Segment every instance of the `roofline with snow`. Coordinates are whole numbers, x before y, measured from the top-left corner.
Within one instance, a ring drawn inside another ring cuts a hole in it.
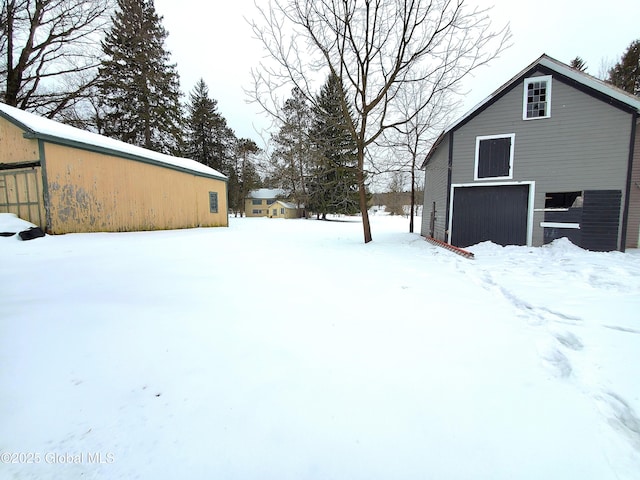
[[[31,131],[24,134],[24,138],[41,140],[45,142],[56,144],[117,157],[157,166],[194,175],[228,182],[227,176],[219,176],[187,168],[146,157],[105,147],[89,144],[82,142],[67,139],[48,134],[43,134]]]
[[[9,114],[0,109],[0,116],[24,131],[23,138],[41,140],[46,142],[93,152],[135,161],[194,175],[228,182],[227,176],[220,176],[157,160],[147,157],[115,149],[69,139],[55,135],[42,133],[35,130]]]
[[[276,199],[274,202],[269,205],[270,206],[274,205],[277,203],[283,205],[285,208],[290,209],[298,209],[298,207],[294,204],[290,202],[286,202],[282,200]]]
[[[259,200],[258,199],[266,200],[271,199],[278,199],[278,196],[285,197],[287,192],[283,189],[279,189],[261,188],[249,191],[246,198]],[[255,196],[259,192],[269,192],[269,196],[262,196],[264,195]]]

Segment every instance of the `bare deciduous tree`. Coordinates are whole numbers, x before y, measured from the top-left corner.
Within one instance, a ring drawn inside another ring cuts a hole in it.
[[[418,186],[417,171],[420,167],[421,159],[425,158],[429,149],[437,137],[451,119],[451,113],[456,110],[460,102],[454,99],[452,89],[446,78],[439,77],[433,82],[412,83],[399,94],[397,107],[401,116],[409,120],[405,123],[398,126],[385,135],[389,144],[397,146],[394,150],[397,156],[401,158],[404,151],[407,161],[395,167],[409,173],[410,185],[410,199],[409,232],[414,233],[414,227],[416,192]]]
[[[254,89],[249,93],[265,110],[275,115],[280,102],[277,96],[279,88],[292,83],[312,101],[319,80],[326,78],[327,70],[338,77],[343,85],[342,108],[352,136],[357,144],[359,196],[365,243],[372,240],[367,208],[365,164],[367,149],[379,141],[386,130],[401,127],[428,105],[428,97],[409,114],[395,107],[401,94],[408,86],[443,79],[442,84],[452,88],[475,69],[491,60],[504,48],[509,32],[507,27],[492,32],[487,10],[467,9],[462,0],[270,0],[266,6],[256,4],[260,14],[252,23],[254,34],[264,45],[272,61],[260,65],[254,72]]]
[[[101,33],[108,20],[108,14],[112,5],[111,0],[4,0],[0,17],[0,78],[3,84],[2,93],[4,102],[24,110],[35,111],[51,118],[88,96],[95,79],[99,62]]]

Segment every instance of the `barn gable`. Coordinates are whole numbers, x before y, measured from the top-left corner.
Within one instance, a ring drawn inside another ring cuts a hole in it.
[[[446,226],[423,218],[422,234],[445,240],[457,246],[467,246],[487,240],[503,244],[541,245],[561,236],[572,238],[578,244],[594,250],[611,250],[638,246],[638,226],[628,222],[640,208],[640,199],[631,182],[637,114],[640,109],[640,101],[546,56],[542,56],[445,132],[442,140],[435,145],[425,161],[425,215],[434,201],[440,218],[446,217]],[[443,189],[443,168],[446,163],[447,182]]]

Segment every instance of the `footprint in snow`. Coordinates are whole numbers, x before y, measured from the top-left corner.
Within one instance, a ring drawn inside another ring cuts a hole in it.
[[[566,332],[562,333],[555,333],[554,335],[557,340],[563,345],[568,348],[575,351],[579,351],[583,349],[584,345],[576,335],[570,332]]]
[[[571,376],[573,370],[571,364],[569,360],[559,349],[553,347],[543,354],[543,359],[551,366],[554,373],[557,377],[562,378],[567,378]]]
[[[627,435],[635,449],[640,451],[640,420],[632,408],[622,397],[611,391],[607,391],[598,399],[604,402],[607,408],[606,414],[609,418],[609,422],[613,427]]]

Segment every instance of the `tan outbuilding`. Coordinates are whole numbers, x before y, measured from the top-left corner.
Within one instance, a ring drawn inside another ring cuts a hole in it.
[[[222,226],[228,226],[227,201],[227,178],[219,172],[193,160],[165,155],[62,124],[0,103],[0,212],[12,213],[41,227],[48,233],[57,234],[76,232],[110,232]]]

